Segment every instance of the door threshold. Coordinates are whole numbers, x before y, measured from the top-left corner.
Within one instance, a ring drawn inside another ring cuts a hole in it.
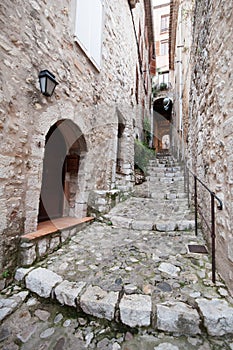
[[[93,221],[95,219],[92,217],[77,218],[71,217],[62,217],[60,218],[53,219],[46,221],[40,222],[38,225],[37,230],[31,233],[26,234],[22,236],[21,237],[21,238],[30,240],[42,237],[58,231],[61,231],[65,229],[70,228],[86,223]]]

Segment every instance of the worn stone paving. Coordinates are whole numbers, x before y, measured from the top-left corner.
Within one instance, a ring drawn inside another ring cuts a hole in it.
[[[233,349],[233,308],[232,299],[218,275],[216,285],[211,282],[211,262],[209,254],[193,254],[187,248],[188,243],[205,245],[201,231],[195,237],[193,214],[187,204],[181,167],[169,158],[151,162],[148,171],[147,181],[135,188],[134,196],[116,206],[109,213],[75,235],[69,242],[39,263],[27,269],[21,267],[16,271],[15,284],[2,291],[0,302],[0,347],[5,350],[30,349],[92,349],[127,350],[148,349],[169,350],[196,349],[200,350],[219,349]]]

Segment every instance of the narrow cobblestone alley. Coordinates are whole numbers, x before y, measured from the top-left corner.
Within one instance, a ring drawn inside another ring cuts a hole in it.
[[[153,350],[188,350],[233,349],[233,311],[232,300],[224,284],[217,275],[216,286],[211,281],[211,262],[209,254],[197,254],[188,252],[188,244],[205,245],[201,231],[195,237],[193,213],[188,207],[187,197],[184,191],[184,178],[181,166],[170,157],[152,160],[148,169],[147,181],[135,188],[133,196],[115,207],[106,215],[73,236],[70,241],[38,264],[28,269],[18,268],[15,277],[15,285],[10,286],[2,292],[0,303],[0,348],[6,350],[52,349],[57,350],[64,349]]]

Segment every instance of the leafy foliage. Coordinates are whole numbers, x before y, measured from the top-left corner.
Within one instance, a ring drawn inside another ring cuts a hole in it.
[[[134,147],[134,160],[135,168],[139,168],[140,169],[145,173],[146,173],[146,169],[149,163],[149,160],[157,158],[154,150],[148,148],[146,144],[138,140],[135,140]]]
[[[145,146],[148,147],[149,147],[151,139],[151,127],[150,120],[147,118],[145,118],[143,122],[144,139]]]

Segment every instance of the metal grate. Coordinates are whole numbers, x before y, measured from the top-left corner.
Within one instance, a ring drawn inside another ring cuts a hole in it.
[[[189,252],[191,253],[195,253],[208,254],[208,252],[205,246],[203,245],[188,245]]]

